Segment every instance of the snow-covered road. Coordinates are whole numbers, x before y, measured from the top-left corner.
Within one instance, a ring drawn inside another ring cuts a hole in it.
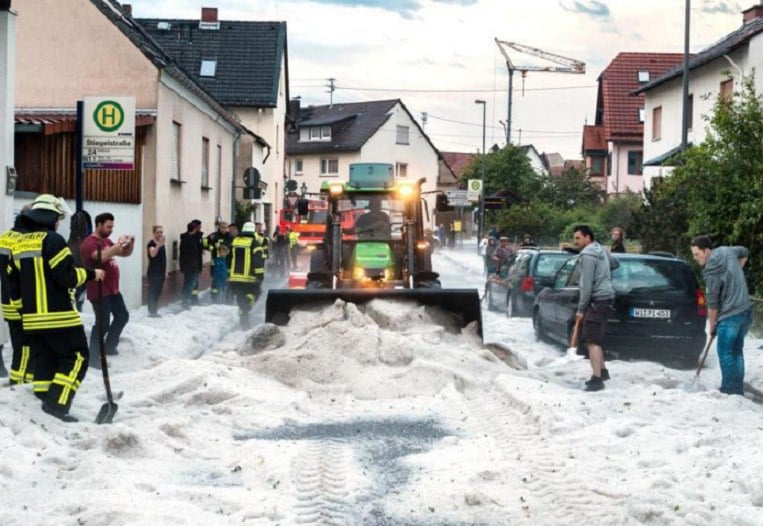
[[[205,306],[151,320],[143,309],[133,312],[117,357],[111,360],[112,386],[125,392],[113,425],[90,424],[104,399],[98,370],[89,372],[72,410],[83,422],[66,425],[44,414],[27,388],[0,388],[0,525],[125,525],[186,524],[316,525],[701,524],[763,525],[762,407],[747,399],[717,394],[718,373],[714,358],[702,376],[701,390],[689,390],[693,373],[648,362],[611,361],[612,379],[602,393],[582,393],[582,381],[590,374],[585,360],[570,361],[560,348],[534,341],[530,321],[483,311],[486,346],[471,331],[456,333],[439,326],[421,306],[375,300],[362,309],[341,303],[320,311],[295,311],[288,327],[260,326],[248,332],[237,330],[235,307]],[[472,246],[463,251],[444,251],[434,256],[444,287],[482,287],[481,263]],[[763,388],[763,365],[759,340],[747,339],[748,381]],[[491,351],[491,344],[508,353],[504,362]]]

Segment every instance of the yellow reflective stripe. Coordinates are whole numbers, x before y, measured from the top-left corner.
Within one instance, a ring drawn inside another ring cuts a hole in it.
[[[32,383],[33,385],[33,392],[38,393],[44,393],[48,391],[51,384],[51,381],[34,380]]]
[[[67,376],[61,373],[56,373],[52,383],[60,385],[63,387],[57,403],[62,405],[66,405],[73,390],[75,393],[81,384],[77,377],[83,366],[84,362],[84,357],[80,352],[76,352],[76,360],[71,370]]]
[[[18,310],[15,306],[3,304],[2,307],[2,312],[4,319],[9,320],[20,320],[21,316]]]
[[[67,246],[59,251],[56,255],[50,258],[49,264],[51,269],[56,267],[63,259],[72,254],[70,249]]]
[[[34,258],[35,288],[35,296],[37,309],[37,312],[47,312],[48,308],[47,300],[46,287],[44,272],[44,261],[40,258]]]
[[[80,267],[76,267],[75,269],[77,277],[77,286],[79,286],[83,284],[87,281],[87,272],[85,268]]]
[[[32,313],[22,315],[23,326],[24,330],[37,330],[58,328],[73,327],[83,325],[78,311],[64,311],[66,312]]]

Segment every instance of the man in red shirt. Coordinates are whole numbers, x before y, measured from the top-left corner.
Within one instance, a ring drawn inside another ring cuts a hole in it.
[[[99,324],[103,315],[103,329],[105,337],[105,355],[118,355],[117,347],[121,333],[129,320],[129,313],[119,289],[119,269],[116,257],[126,257],[132,254],[134,247],[134,235],[120,235],[116,244],[109,239],[114,227],[114,216],[110,213],[103,213],[95,216],[95,230],[82,243],[80,249],[83,264],[89,269],[100,268],[106,272],[102,283],[87,282],[87,298],[92,304],[95,315],[95,324],[92,329],[89,342],[90,352],[90,366],[100,368],[99,351]]]

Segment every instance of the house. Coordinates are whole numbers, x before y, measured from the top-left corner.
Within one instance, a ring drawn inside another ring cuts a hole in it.
[[[532,144],[518,146],[523,150],[528,159],[533,170],[539,175],[548,175],[549,173],[544,161],[543,157]]]
[[[629,190],[638,192],[643,189],[642,166],[644,146],[643,134],[644,126],[644,95],[632,95],[636,90],[682,61],[683,54],[668,53],[620,52],[609,64],[599,76],[595,120],[594,125],[585,125],[583,129],[582,155],[592,180],[598,182],[608,194],[618,194]]]
[[[758,4],[743,11],[742,24],[739,28],[690,58],[689,63],[688,131],[687,138],[689,144],[699,144],[703,142],[707,131],[701,116],[710,114],[718,95],[729,96],[738,89],[744,76],[756,69],[755,88],[759,94],[763,89],[763,32],[763,4]],[[683,68],[681,64],[653,79],[638,90],[639,95],[645,97],[646,120],[644,130],[645,186],[649,187],[653,178],[668,175],[673,168],[665,163],[681,149],[683,105]]]
[[[245,135],[255,136],[203,88],[184,72],[166,52],[114,0],[80,0],[72,3],[53,0],[26,0],[18,5],[15,138],[16,166],[19,174],[15,205],[16,210],[43,191],[74,199],[76,102],[87,96],[131,96],[136,100],[135,170],[84,170],[84,208],[93,216],[108,210],[116,216],[116,234],[129,233],[136,235],[136,254],[119,261],[121,273],[120,288],[130,309],[140,305],[146,264],[145,246],[154,224],[163,224],[168,242],[168,270],[171,274],[169,289],[177,283],[179,237],[190,220],[198,217],[209,232],[216,218],[232,216],[231,192],[236,143]],[[68,221],[59,231],[68,236]]]
[[[4,232],[13,225],[13,189],[15,185],[14,172],[15,168],[14,157],[13,124],[15,71],[16,39],[16,15],[11,9],[11,0],[0,0],[0,172],[3,191],[0,200],[0,229]]]
[[[332,104],[302,108],[298,99],[293,101],[289,114],[294,116],[294,121],[286,136],[287,178],[294,181],[307,193],[317,193],[323,181],[346,180],[349,176],[349,164],[359,162],[383,162],[393,164],[396,178],[414,181],[422,177],[427,179],[422,188],[426,192],[434,192],[437,188],[442,156],[399,98],[389,100]],[[427,199],[430,211],[434,209],[435,199],[433,194],[428,194]]]
[[[565,161],[561,154],[555,152],[551,153],[547,153],[543,152],[542,157],[543,163],[546,168],[550,176],[556,177],[560,176],[564,170],[565,166]]]
[[[243,173],[248,168],[254,168],[260,176],[261,195],[254,200],[256,220],[265,222],[267,231],[271,231],[283,196],[283,182],[285,154],[284,135],[285,116],[289,98],[288,81],[287,27],[285,22],[261,21],[228,21],[219,19],[217,8],[202,7],[200,20],[158,19],[134,19],[180,66],[197,84],[201,86],[229,111],[235,114],[246,128],[253,131],[260,140],[260,145],[254,137],[243,136],[239,143],[235,175],[238,196],[243,197]]]

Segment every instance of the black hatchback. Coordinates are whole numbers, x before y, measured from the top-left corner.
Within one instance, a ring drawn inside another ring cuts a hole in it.
[[[663,357],[688,358],[694,359],[700,354],[706,341],[706,309],[705,296],[689,266],[680,259],[656,255],[612,254],[620,266],[612,272],[613,287],[616,292],[614,310],[609,317],[604,343],[606,350],[624,353],[645,351],[656,352]],[[533,309],[533,325],[537,339],[548,338],[564,345],[569,343],[579,299],[579,273],[578,256],[564,264],[557,273],[552,284],[538,294]]]
[[[486,286],[487,300],[489,310],[505,311],[508,317],[520,316],[525,317],[532,317],[533,305],[537,294],[544,288],[552,284],[555,274],[564,263],[576,254],[572,252],[559,250],[535,249],[520,249],[514,255],[505,277],[489,277]]]

